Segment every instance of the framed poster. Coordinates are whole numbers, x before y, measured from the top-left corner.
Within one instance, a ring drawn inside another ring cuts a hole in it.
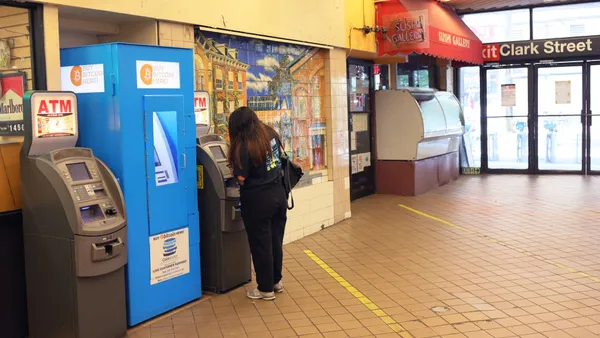
[[[24,135],[24,125],[23,112],[24,108],[23,103],[23,97],[25,89],[25,73],[20,72],[10,73],[0,74],[0,135]]]

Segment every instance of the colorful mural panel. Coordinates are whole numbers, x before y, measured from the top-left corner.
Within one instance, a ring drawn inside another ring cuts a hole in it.
[[[317,171],[326,169],[326,121],[323,110],[324,88],[324,51],[320,49],[213,33],[196,31],[195,69],[196,75],[196,90],[207,91],[211,96],[212,123],[215,132],[227,138],[227,123],[230,113],[242,106],[248,106],[254,110],[262,121],[271,126],[280,134],[287,152],[293,154],[294,160],[305,170]]]

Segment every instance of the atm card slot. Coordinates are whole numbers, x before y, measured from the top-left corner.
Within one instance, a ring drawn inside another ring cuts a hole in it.
[[[106,193],[105,189],[101,188],[98,188],[94,189],[94,194],[95,194],[97,198],[107,197],[107,193]]]

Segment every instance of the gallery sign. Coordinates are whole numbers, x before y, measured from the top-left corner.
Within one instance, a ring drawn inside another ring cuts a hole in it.
[[[600,56],[600,37],[583,37],[581,38],[572,38],[539,40],[501,43],[484,45],[482,52],[482,56],[485,63],[543,60],[548,60],[572,58],[579,58],[596,57]]]
[[[388,23],[389,38],[392,44],[397,48],[398,48],[405,44],[426,43],[428,36],[427,30],[429,26],[428,23],[428,12],[424,10],[422,11],[407,12],[385,17],[385,19],[392,21]]]
[[[480,40],[457,15],[452,8],[433,0],[377,0],[376,5],[376,25],[382,29],[376,34],[378,41],[378,56],[387,56],[409,55],[413,53],[422,54],[473,64],[483,64],[480,52],[482,44]]]

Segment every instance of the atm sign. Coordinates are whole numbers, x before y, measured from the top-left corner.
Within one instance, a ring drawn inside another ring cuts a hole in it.
[[[38,138],[73,136],[77,133],[77,100],[75,94],[71,92],[53,92],[35,91],[31,96],[29,106],[31,111],[33,132],[34,136]]]
[[[196,125],[209,125],[210,116],[209,112],[210,98],[208,92],[200,91],[194,93],[194,105],[195,119]]]
[[[38,114],[58,114],[73,113],[73,99],[47,99],[45,100],[40,100],[39,105],[37,111]]]

